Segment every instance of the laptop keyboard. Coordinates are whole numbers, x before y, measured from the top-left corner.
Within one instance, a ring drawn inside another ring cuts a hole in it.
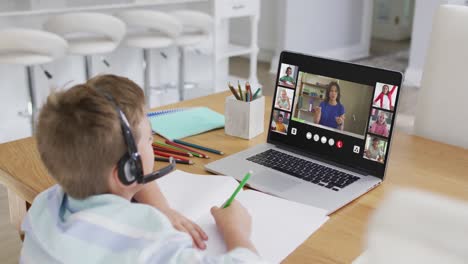
[[[296,177],[301,179],[324,187],[336,191],[340,190],[359,179],[359,177],[309,161],[278,151],[271,149],[250,157],[247,160],[279,171]]]

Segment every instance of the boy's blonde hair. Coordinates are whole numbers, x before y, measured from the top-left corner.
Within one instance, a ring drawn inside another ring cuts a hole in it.
[[[137,127],[144,116],[144,95],[142,89],[132,81],[126,78],[113,75],[102,75],[94,78],[83,84],[77,85],[66,91],[52,93],[48,98],[39,115],[36,134],[38,149],[42,160],[52,177],[60,184],[67,194],[78,199],[83,199],[92,195],[108,193],[108,175],[127,150],[123,136],[117,111],[114,106],[103,94],[109,94],[114,98],[115,102],[125,114],[130,124],[135,141],[138,142],[140,136]]]

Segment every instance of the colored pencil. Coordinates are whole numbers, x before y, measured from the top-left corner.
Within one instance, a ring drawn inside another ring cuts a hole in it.
[[[246,91],[248,91],[249,95],[249,101],[252,101],[253,100],[253,96],[251,87],[249,82],[246,82],[245,87],[246,85]]]
[[[160,151],[174,154],[187,157],[193,157],[193,155],[192,154],[188,152],[184,152],[178,151],[171,149],[163,147],[155,146],[153,146],[153,150],[157,150]]]
[[[174,157],[176,159],[182,160],[189,161],[189,159],[179,156],[173,154],[160,151],[156,150],[153,150],[154,154],[160,156],[168,158],[170,157]]]
[[[231,84],[232,83],[228,82],[228,86],[231,91],[231,92],[237,100],[240,100],[240,98],[235,89]]]
[[[189,160],[190,161],[185,161],[177,159],[174,159],[176,163],[180,164],[184,164],[193,165],[194,163],[193,161]],[[154,157],[154,161],[169,162],[169,158],[159,157]]]
[[[254,94],[253,96],[253,100],[256,99],[261,90],[261,88],[258,88]]]
[[[206,154],[199,152],[186,146],[179,144],[176,143],[172,141],[168,140],[165,141],[165,142],[170,145],[180,148],[182,148],[188,151],[194,155],[195,156],[202,158],[210,158]]]
[[[249,171],[244,177],[243,179],[233,193],[228,199],[221,207],[224,208],[229,207],[235,198],[236,196],[239,192],[245,185],[253,172],[251,171]]]
[[[213,149],[206,147],[200,146],[192,143],[186,142],[179,140],[174,140],[174,142],[180,144],[194,148],[202,150],[213,153],[221,155],[224,155],[224,152]]]
[[[187,150],[183,148],[167,144],[163,142],[155,141],[154,143],[153,141],[153,146],[161,147],[171,149],[175,151],[183,152],[187,152]]]
[[[240,99],[242,101],[244,101],[242,89],[239,80],[238,83],[238,87]]]

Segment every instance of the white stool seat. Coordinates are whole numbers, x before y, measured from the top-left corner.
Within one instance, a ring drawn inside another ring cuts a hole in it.
[[[196,45],[203,41],[207,39],[207,35],[206,34],[194,33],[186,33],[176,38],[175,42],[177,46],[191,46]]]
[[[91,56],[98,54],[105,54],[113,52],[119,45],[126,32],[126,26],[124,22],[117,18],[111,15],[99,13],[85,12],[69,13],[58,15],[47,20],[44,26],[45,29],[60,35],[67,40],[69,44],[69,48],[68,52],[72,54],[84,56],[85,62],[85,71],[86,79],[90,78],[92,74],[92,67]]]
[[[49,31],[60,35],[66,39],[71,47],[74,47],[69,51],[77,50],[82,54],[88,54],[103,53],[98,51],[89,50],[89,53],[84,53],[87,46],[96,48],[98,50],[104,50],[111,53],[118,45],[124,36],[126,31],[126,24],[117,18],[107,14],[86,12],[82,13],[69,13],[56,16],[51,18],[44,24],[44,28]]]
[[[34,132],[35,120],[38,107],[38,100],[35,87],[34,74],[33,66],[35,65],[48,63],[63,56],[68,48],[67,42],[61,37],[55,34],[43,31],[28,29],[13,28],[0,30],[0,63],[5,64],[9,64],[24,65],[26,70],[27,84],[29,94],[28,113],[30,117],[32,131]]]
[[[131,34],[127,36],[124,42],[126,46],[144,49],[154,49],[165,48],[173,45],[174,41],[172,38],[165,36],[155,34],[151,32],[146,33],[141,33]]]
[[[83,38],[72,41],[69,41],[69,47],[68,52],[71,54],[82,55],[86,55],[103,54],[110,53],[116,49],[118,45],[115,41],[108,39],[104,37],[95,37],[91,38]]]
[[[123,20],[127,25],[129,29],[124,42],[126,46],[144,49],[157,49],[169,47],[174,44],[174,38],[178,37],[182,29],[182,25],[173,17],[162,12],[147,10],[132,10],[119,13],[117,16]]]
[[[37,54],[38,53],[18,52],[11,52],[9,53],[4,55],[0,54],[0,64],[9,64],[30,65],[35,65],[48,63],[52,61],[53,61],[53,57],[45,55]]]
[[[67,47],[67,42],[61,37],[51,33],[43,31],[29,29],[15,28],[0,30],[0,63],[8,64],[31,65],[48,63],[57,58],[61,57],[65,54]]]
[[[151,60],[150,50],[168,48],[174,44],[174,40],[179,36],[182,29],[182,24],[175,18],[165,13],[151,10],[128,10],[116,15],[125,22],[129,29],[124,41],[126,46],[141,49],[143,53],[144,69],[143,75],[144,83],[144,87],[147,106],[150,106],[151,88],[150,82],[151,76],[150,68]]]

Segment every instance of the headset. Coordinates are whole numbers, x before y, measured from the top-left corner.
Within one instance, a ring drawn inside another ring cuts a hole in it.
[[[143,184],[153,181],[166,175],[174,169],[176,165],[175,160],[171,157],[169,161],[170,165],[146,175],[144,175],[142,162],[140,154],[138,153],[137,146],[131,131],[129,122],[124,113],[110,94],[105,93],[98,91],[100,93],[113,105],[118,115],[124,139],[127,146],[127,151],[118,162],[118,179],[125,185],[130,185],[135,182]]]

